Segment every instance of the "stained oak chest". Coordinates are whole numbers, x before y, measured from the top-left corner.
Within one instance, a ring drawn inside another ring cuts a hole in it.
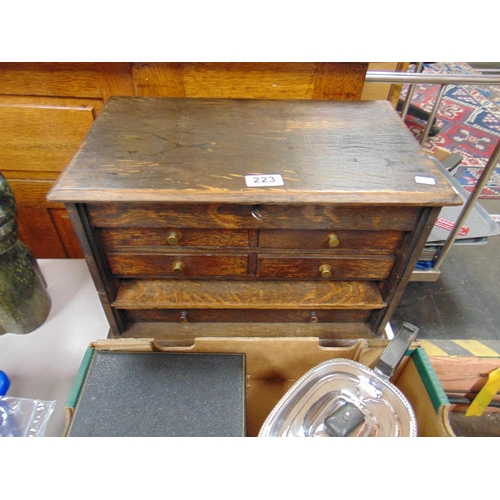
[[[207,336],[244,336],[344,338],[369,338],[381,334],[397,305],[442,205],[461,204],[458,195],[424,152],[388,102],[182,99],[111,97],[64,172],[49,194],[47,199],[65,203],[77,233],[114,336],[184,339]]]

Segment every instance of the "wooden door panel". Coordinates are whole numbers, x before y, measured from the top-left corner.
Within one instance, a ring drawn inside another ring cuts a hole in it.
[[[57,203],[50,203],[45,199],[53,183],[51,180],[38,180],[12,179],[6,178],[14,194],[18,210],[18,220],[20,239],[28,245],[36,258],[84,258],[79,243],[63,204]]]
[[[50,209],[50,212],[52,220],[64,247],[68,258],[85,258],[77,237],[66,209]]]
[[[100,98],[101,94],[96,65],[93,61],[88,63],[82,62],[77,63],[41,62],[32,63],[26,62],[20,63],[14,62],[1,62],[0,67],[0,94],[43,96],[93,97]]]
[[[0,98],[0,171],[59,172],[63,170],[75,152],[93,122],[97,107],[88,102],[82,102],[78,105],[73,101],[65,103],[57,99],[57,103],[50,100],[32,100]]]
[[[56,258],[67,258],[67,254],[64,248],[48,211],[42,208],[18,206],[18,215],[19,237],[30,249],[36,259]]]
[[[151,63],[132,63],[132,74],[136,95],[164,97],[231,98],[282,99],[348,99],[355,100],[361,97],[368,63],[357,62],[353,63],[294,63],[248,62],[214,63],[210,62],[160,63]]]

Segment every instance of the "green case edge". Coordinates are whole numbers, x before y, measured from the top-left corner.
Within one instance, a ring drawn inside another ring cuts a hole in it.
[[[95,350],[94,348],[87,348],[74,381],[66,403],[66,407],[75,408],[82,387],[89,367]]]
[[[418,372],[425,386],[432,403],[436,411],[443,405],[449,405],[450,403],[448,398],[430,361],[423,347],[419,347],[414,350],[412,357]]]

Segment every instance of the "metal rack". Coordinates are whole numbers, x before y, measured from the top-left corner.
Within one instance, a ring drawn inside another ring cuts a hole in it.
[[[428,83],[441,85],[421,140],[421,144],[424,144],[428,137],[442,98],[446,89],[447,85],[476,85],[485,84],[500,85],[500,76],[496,75],[448,74],[424,74],[420,73],[422,63],[417,63],[416,73],[405,73],[374,71],[367,72],[365,81],[371,83],[404,84],[410,84],[408,93],[401,112],[402,120],[406,116],[415,85]],[[481,175],[463,207],[453,229],[441,249],[434,258],[434,264],[432,268],[427,270],[415,270],[412,274],[411,281],[435,281],[439,278],[441,266],[457,237],[460,229],[467,219],[500,158],[500,140],[499,140]]]

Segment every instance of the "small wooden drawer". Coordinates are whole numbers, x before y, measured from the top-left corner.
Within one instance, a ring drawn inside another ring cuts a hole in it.
[[[109,253],[108,260],[113,274],[118,277],[214,277],[245,276],[248,271],[248,255],[229,255],[225,254],[209,255],[181,254],[174,255],[170,254],[127,254]]]
[[[351,252],[359,252],[377,254],[388,254],[395,253],[401,244],[404,233],[397,231],[326,231],[290,230],[286,231],[261,229],[259,233],[259,247],[263,249],[295,249],[328,250],[335,253]]]
[[[162,228],[179,227],[190,228],[261,229],[307,229],[348,230],[354,228],[358,230],[382,230],[409,231],[413,229],[420,213],[419,208],[400,206],[377,206],[307,205],[272,205],[205,204],[123,203],[100,203],[88,205],[88,212],[92,225],[96,227],[141,227]]]
[[[375,256],[351,257],[337,257],[333,258],[324,256],[278,257],[274,255],[259,255],[257,269],[257,277],[261,278],[286,279],[292,278],[303,279],[348,280],[353,279],[380,280],[388,277],[395,261],[393,257],[389,256],[379,257]]]
[[[205,322],[251,323],[265,322],[276,323],[321,323],[340,322],[344,323],[357,322],[367,322],[371,318],[372,310],[292,310],[246,309],[153,309],[146,310],[142,309],[135,310],[127,310],[126,314],[128,322],[176,322],[180,323]]]
[[[129,248],[146,247],[174,247],[178,246],[205,247],[247,247],[249,243],[249,230],[200,229],[188,229],[171,227],[169,228],[104,228],[99,230],[102,240],[107,250],[111,251],[122,250]]]

